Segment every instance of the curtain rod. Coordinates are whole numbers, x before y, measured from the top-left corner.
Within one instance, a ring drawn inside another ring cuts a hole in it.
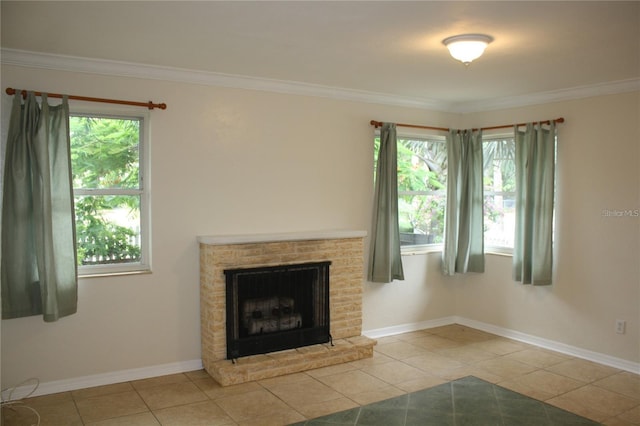
[[[115,104],[134,106],[146,107],[150,110],[157,108],[164,110],[167,108],[167,104],[163,103],[144,102],[140,102],[110,99],[87,97],[81,96],[67,95],[68,99],[83,101],[96,102]],[[65,95],[53,93],[47,93],[47,96],[53,98],[62,98]],[[16,89],[11,88],[7,88],[5,92],[9,95],[13,95],[17,92]],[[26,99],[27,91],[22,89],[21,94]],[[40,96],[44,93],[40,92],[34,91],[35,96]]]
[[[419,125],[396,123],[396,126],[433,130],[444,131],[448,131],[451,129],[447,128]],[[491,130],[516,127],[518,127],[528,124],[526,123],[518,123],[518,124],[494,126],[478,128],[474,128],[471,130]],[[558,123],[562,123],[565,121],[563,117],[552,120],[548,120],[536,122],[532,124],[550,124],[551,122]],[[370,123],[372,125],[376,128],[381,127],[383,123],[379,121],[371,120]]]

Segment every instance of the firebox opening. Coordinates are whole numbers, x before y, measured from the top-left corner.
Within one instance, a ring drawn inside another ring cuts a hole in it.
[[[329,268],[331,261],[242,269],[225,270],[226,282],[227,348],[227,359],[235,359],[240,357],[329,342]]]

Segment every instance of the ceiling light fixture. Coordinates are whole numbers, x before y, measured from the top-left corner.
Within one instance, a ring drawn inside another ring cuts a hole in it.
[[[442,42],[449,50],[452,57],[468,65],[474,60],[481,56],[488,44],[493,41],[493,37],[481,34],[463,34],[445,38]]]

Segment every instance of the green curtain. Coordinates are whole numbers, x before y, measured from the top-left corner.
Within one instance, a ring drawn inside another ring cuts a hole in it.
[[[70,158],[69,113],[68,101],[66,96],[60,106],[48,106],[47,96],[43,94],[40,108],[32,91],[27,94],[24,105],[19,90],[14,97],[9,126],[5,157],[2,212],[2,248],[1,269],[2,319],[23,317],[42,314],[44,321],[50,322],[77,312],[77,273],[74,214]]]
[[[555,172],[555,123],[551,122],[549,129],[545,129],[539,124],[528,123],[524,132],[514,129],[516,141],[516,224],[513,259],[514,279],[524,284],[543,285],[552,285],[552,269],[553,257],[552,253],[554,198],[555,186],[554,176]]]
[[[397,160],[397,148],[396,125],[392,123],[384,123],[381,128],[380,143],[376,172],[374,202],[368,280],[372,282],[389,283],[395,279],[403,280],[404,276],[401,258],[400,239],[398,216]]]
[[[447,200],[445,218],[445,232],[442,269],[445,275],[452,275],[456,273],[477,272],[484,272],[483,209],[483,163],[482,130],[455,130],[451,129],[447,136],[447,153],[448,157],[447,184]]]

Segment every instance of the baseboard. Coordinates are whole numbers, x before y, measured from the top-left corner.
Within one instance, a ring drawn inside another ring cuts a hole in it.
[[[640,364],[630,361],[558,342],[458,316],[451,316],[417,323],[412,323],[364,331],[363,335],[372,338],[377,338],[453,324],[459,324],[497,335],[537,346],[616,368],[640,375]],[[112,384],[198,370],[203,368],[201,359],[193,360],[111,372],[75,378],[40,383],[31,396],[38,396],[92,387]],[[12,393],[12,399],[19,399],[30,393],[33,389],[33,381],[29,381],[28,385],[18,386]]]
[[[604,354],[569,345],[564,343],[543,338],[477,321],[461,317],[458,317],[456,323],[494,334],[555,351],[561,353],[623,370],[637,374],[640,374],[640,363],[630,361]]]
[[[39,396],[92,387],[112,384],[155,377],[160,376],[180,373],[202,369],[202,363],[201,359],[171,363],[139,368],[123,370],[68,379],[58,380],[39,383],[36,389],[30,396]],[[21,399],[32,392],[36,380],[29,380],[27,384],[15,388],[12,393],[12,400]],[[7,390],[2,397],[6,397]]]
[[[569,345],[564,343],[551,340],[486,323],[477,321],[462,317],[456,316],[452,316],[439,319],[426,321],[418,323],[404,324],[396,326],[382,328],[363,332],[367,337],[376,338],[452,324],[456,323],[504,337],[576,357],[640,375],[640,363],[630,361],[604,354]]]
[[[432,320],[425,321],[417,323],[404,324],[400,325],[365,331],[361,334],[374,339],[414,331],[422,330],[442,326],[454,324],[457,322],[458,317],[450,316]]]

